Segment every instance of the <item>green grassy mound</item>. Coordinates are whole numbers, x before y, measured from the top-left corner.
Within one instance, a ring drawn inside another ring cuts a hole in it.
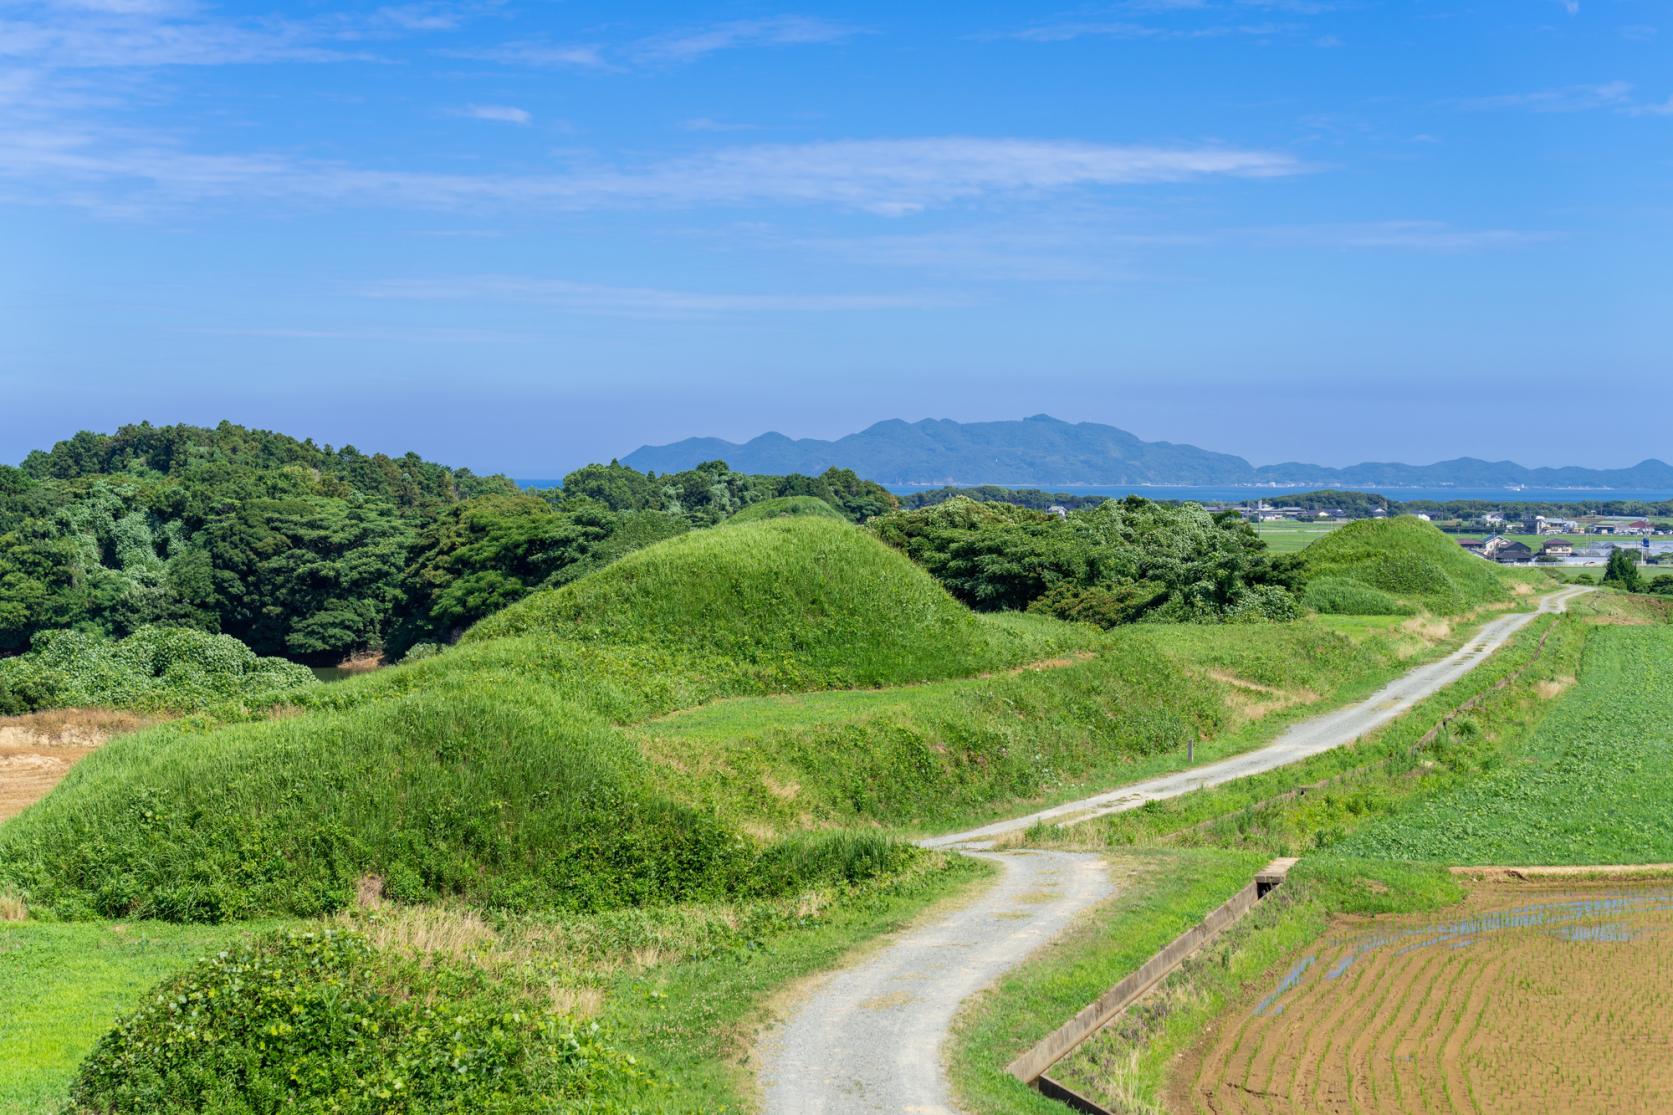
[[[901,557],[846,524],[800,517],[670,540],[482,626],[532,632],[524,637],[475,638],[432,658],[295,695],[300,715],[207,729],[180,722],[115,741],[81,763],[55,792],[0,830],[0,890],[18,890],[33,909],[63,917],[150,917],[176,921],[221,921],[272,914],[308,915],[343,908],[368,876],[380,878],[386,897],[410,902],[450,896],[491,908],[593,910],[765,895],[830,880],[862,877],[897,854],[879,837],[779,846],[745,834],[741,816],[687,800],[664,784],[621,727],[719,696],[968,672],[1047,652],[1084,635],[1053,621],[994,622],[968,613]]]
[[[104,1037],[84,1062],[72,1089],[69,1113],[131,1113],[314,1111],[358,1115],[397,1111],[419,1114],[473,1112],[526,1115],[584,1110],[602,1113],[629,1110],[618,1098],[637,1090],[646,1074],[631,1058],[610,1048],[592,1031],[531,1002],[512,999],[478,970],[437,962],[427,964],[376,950],[356,933],[329,931],[283,933],[229,948],[161,986]]]
[[[103,707],[148,710],[199,710],[234,700],[257,702],[317,684],[309,669],[278,658],[259,657],[238,639],[183,628],[145,627],[116,642],[91,633],[67,630],[39,633],[29,653],[0,661],[0,715],[63,707]]]
[[[779,672],[787,688],[875,685],[964,674],[1018,661],[1040,648],[1019,626],[983,620],[961,605],[909,559],[855,527],[819,517],[798,516],[691,534],[642,550],[573,585],[535,595],[481,622],[467,636],[468,641],[535,633],[580,641],[677,647],[696,654],[717,655]]]
[[[673,668],[668,661],[514,640],[383,672],[411,674],[339,698],[347,707],[205,732],[174,724],[117,740],[81,763],[54,793],[0,829],[0,890],[18,890],[35,910],[63,917],[148,917],[176,921],[223,921],[273,914],[312,915],[348,906],[364,878],[378,877],[386,897],[406,903],[450,896],[490,908],[592,910],[747,896],[861,874],[895,854],[871,836],[860,843],[788,850],[747,837],[717,813],[680,804],[654,787],[644,759],[610,722],[609,714],[641,715],[661,700],[705,692],[701,685],[661,681]],[[562,676],[562,684],[539,685],[542,677]]]
[[[727,520],[728,524],[741,524],[779,518],[809,516],[847,521],[831,504],[815,496],[786,496],[763,501],[747,506]]]
[[[1392,616],[1413,614],[1418,610],[1414,605],[1404,602],[1387,592],[1347,578],[1326,576],[1313,579],[1308,582],[1303,597],[1304,604],[1315,611],[1327,615]]]
[[[1393,608],[1422,608],[1438,615],[1455,615],[1484,604],[1506,601],[1510,595],[1506,574],[1494,565],[1468,553],[1434,526],[1407,515],[1391,519],[1355,521],[1317,540],[1302,552],[1310,583],[1308,602],[1320,610],[1351,614],[1398,614]]]

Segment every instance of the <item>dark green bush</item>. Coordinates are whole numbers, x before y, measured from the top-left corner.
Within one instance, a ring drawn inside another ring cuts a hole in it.
[[[153,992],[136,1011],[116,1024],[84,1061],[72,1089],[69,1111],[84,1115],[207,1112],[236,1115],[307,1111],[340,1115],[474,1113],[612,1112],[630,1110],[628,1099],[652,1083],[631,1058],[610,1048],[596,1031],[510,995],[477,969],[380,953],[358,934],[340,931],[288,932],[247,942],[201,962]]]

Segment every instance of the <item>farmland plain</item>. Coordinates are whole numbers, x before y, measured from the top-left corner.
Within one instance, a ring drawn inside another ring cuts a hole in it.
[[[1669,974],[1673,962],[1673,885],[1563,882],[1478,885],[1465,902],[1437,914],[1335,919],[1327,931],[1252,986],[1185,1058],[1174,1074],[1170,1110],[1178,1115],[1298,1112],[1495,1112],[1594,1113],[1667,1111],[1673,1104],[1673,1077],[1664,1054],[1664,1036],[1673,1019]]]

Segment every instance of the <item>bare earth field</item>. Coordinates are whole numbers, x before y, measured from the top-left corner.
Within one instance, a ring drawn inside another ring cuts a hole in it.
[[[0,718],[0,822],[16,815],[53,788],[74,764],[116,734],[137,729],[152,721],[135,714],[102,710],[67,709]]]
[[[1474,887],[1467,902],[1440,915],[1338,918],[1322,938],[1272,972],[1208,1031],[1175,1069],[1169,1107],[1178,1113],[1373,1112],[1673,1112],[1673,883],[1578,882],[1559,878],[1538,882],[1488,882]]]

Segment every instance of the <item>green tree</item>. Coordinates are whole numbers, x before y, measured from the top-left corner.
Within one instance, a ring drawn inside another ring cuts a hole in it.
[[[1606,564],[1602,584],[1611,585],[1627,592],[1639,592],[1643,585],[1637,556],[1626,548],[1614,548]]]

